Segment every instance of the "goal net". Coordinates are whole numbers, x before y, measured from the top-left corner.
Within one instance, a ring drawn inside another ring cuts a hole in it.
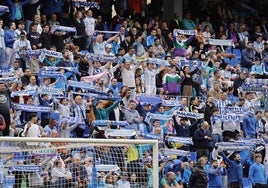
[[[110,139],[73,139],[51,138],[32,138],[0,137],[0,187],[11,188],[34,187],[47,188],[63,188],[68,187],[72,188],[79,187],[91,188],[106,187],[129,187],[158,187],[158,140]]]

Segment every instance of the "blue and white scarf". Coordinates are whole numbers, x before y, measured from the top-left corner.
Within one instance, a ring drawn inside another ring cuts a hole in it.
[[[97,8],[95,9],[100,9],[100,5],[96,2],[92,2],[78,1],[74,1],[73,4],[74,7],[83,7],[91,9]]]
[[[12,102],[12,107],[17,110],[20,110],[30,112],[51,112],[54,110],[50,107],[39,106],[31,105],[21,104]]]

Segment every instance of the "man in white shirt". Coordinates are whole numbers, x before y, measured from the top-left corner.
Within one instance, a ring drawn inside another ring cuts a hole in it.
[[[86,16],[83,21],[84,21],[86,27],[85,28],[86,33],[87,37],[87,41],[86,48],[87,49],[90,51],[90,49],[92,41],[92,37],[94,33],[95,23],[95,19],[93,18],[93,14],[92,10],[88,9],[86,12]]]
[[[2,28],[3,24],[3,20],[1,19],[0,19],[0,60],[1,64],[0,62],[0,67],[3,68],[2,66],[4,65],[5,59],[5,43],[4,34],[4,30]]]

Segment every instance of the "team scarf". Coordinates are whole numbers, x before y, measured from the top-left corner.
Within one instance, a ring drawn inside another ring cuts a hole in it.
[[[48,50],[47,49],[43,49],[41,52],[42,55],[43,53],[43,55],[57,58],[63,58],[62,53],[60,52]]]
[[[161,97],[151,96],[146,96],[140,95],[142,96],[137,96],[136,99],[141,105],[145,104],[149,104],[154,105],[159,104],[163,102],[163,99]]]
[[[21,104],[12,102],[12,104],[11,102],[13,108],[17,110],[20,110],[30,112],[51,112],[53,111],[52,107],[48,107],[40,106],[33,105]]]
[[[165,106],[181,106],[180,102],[177,100],[163,100],[162,104]]]
[[[61,69],[63,69],[67,71],[73,72],[77,72],[76,71],[74,67],[52,67],[46,66],[41,68],[45,71],[49,71],[53,72],[57,71]]]
[[[151,63],[162,66],[170,66],[169,62],[168,61],[157,58],[148,58],[147,61],[149,63]]]
[[[140,135],[142,136],[146,139],[159,140],[161,139],[161,135],[159,134],[142,134],[144,135]]]
[[[37,172],[41,173],[42,171],[42,170],[41,166],[33,165],[12,165],[14,166],[10,167],[8,171],[11,173],[14,172]]]
[[[0,12],[7,13],[5,12],[9,12],[9,7],[7,6],[0,5]]]
[[[92,85],[93,84],[89,84],[84,82],[75,81],[71,80],[68,80],[68,87],[72,87],[84,89],[86,90],[90,89],[94,89]]]
[[[109,129],[105,131],[105,134],[108,138],[109,136],[116,137],[128,137],[135,136],[137,134],[136,131],[135,131],[132,129]]]
[[[69,123],[70,124],[84,124],[84,122],[85,124],[84,119],[76,117],[63,117],[62,119],[61,117],[60,124],[61,124],[65,122]]]
[[[165,120],[169,120],[172,119],[171,115],[161,114],[153,113],[149,112],[146,114],[146,118],[144,119],[148,120],[145,122],[150,122],[151,119]]]
[[[43,50],[44,49],[39,49],[35,50],[25,50],[25,54],[27,57],[31,57],[36,56],[36,57],[40,56]]]
[[[173,32],[173,36],[184,35],[196,35],[197,33],[197,31],[195,30],[186,30],[178,29],[174,29]]]
[[[250,108],[242,107],[222,107],[221,106],[220,111],[222,115],[225,114],[245,114],[252,111]]]
[[[85,82],[86,83],[91,83],[107,75],[108,74],[110,73],[107,71],[103,71],[105,72],[102,72],[98,74],[89,76],[81,77],[81,81]]]
[[[103,54],[91,53],[87,53],[86,56],[87,59],[91,61],[100,61],[100,63],[105,63],[107,62],[116,63],[118,62],[118,58],[116,56],[112,55]]]
[[[166,136],[165,140],[169,142],[182,143],[180,144],[189,145],[193,145],[193,143],[192,138],[182,137],[168,136]]]
[[[94,98],[100,96],[98,94],[88,93],[72,92],[72,94],[77,95],[83,96],[89,98]]]
[[[14,76],[14,72],[13,74],[10,70],[0,70],[0,75],[3,76]]]
[[[203,65],[202,61],[198,60],[181,60],[181,62],[180,60],[176,66],[178,67],[178,68],[186,66],[188,66],[192,68],[195,67],[202,68],[203,66]]]
[[[39,71],[39,77],[40,79],[46,77],[52,77],[56,78],[60,77],[64,77],[64,74],[62,72],[52,71],[47,71],[41,70],[43,71]]]
[[[117,31],[99,31],[98,29],[97,33],[101,33],[110,34],[119,34],[121,32]]]
[[[121,169],[117,166],[119,165],[105,165],[99,164],[101,165],[95,165],[96,170],[100,172],[104,172],[105,171],[110,172],[114,171],[118,171]]]
[[[43,158],[44,156],[44,158],[49,157],[53,157],[58,156],[58,152],[57,154],[56,150],[52,149],[43,149],[45,150],[40,150],[32,151],[30,155],[30,156],[34,157],[35,156],[39,156]]]
[[[215,145],[217,145],[218,149],[226,151],[226,150],[229,151],[235,151],[250,150],[254,149],[255,145],[251,143],[245,144],[246,143],[232,142],[219,142]]]
[[[229,40],[213,39],[208,39],[208,43],[211,45],[226,46],[233,46],[234,44],[232,40],[231,39]]]
[[[102,127],[111,126],[125,127],[129,125],[127,122],[128,121],[118,121],[102,120],[95,120],[92,122],[94,126]]]
[[[182,111],[177,111],[179,110],[175,111],[175,113],[177,116],[190,118],[195,119],[203,119],[204,118],[204,114],[202,113],[197,113]]]
[[[231,121],[240,121],[238,122],[242,121],[242,119],[241,115],[238,115],[228,114],[226,115],[220,115],[214,116],[215,120],[229,121],[233,120]]]
[[[97,100],[106,100],[117,101],[121,101],[122,99],[123,98],[117,97],[108,96],[101,94],[103,95],[98,95],[98,96],[94,98]],[[105,92],[104,94],[106,94]]]
[[[18,77],[14,77],[16,76],[12,77],[2,77],[0,78],[0,82],[6,82],[4,83],[8,82],[12,82],[12,83],[17,81],[18,79]]]
[[[12,90],[11,95],[12,99],[14,97],[20,96],[18,97],[23,96],[31,96],[36,94],[36,91],[34,90],[22,90],[20,91],[13,91]]]
[[[48,87],[42,87],[39,91],[40,94],[44,94],[55,95],[64,95],[63,90],[62,88]]]
[[[92,2],[78,1],[74,1],[73,4],[74,7],[84,7],[90,9],[100,9],[100,5],[96,2]]]
[[[75,27],[60,26],[56,26],[52,27],[53,28],[49,31],[53,34],[56,32],[54,31],[68,32],[72,32],[76,33],[77,31]]]
[[[266,87],[268,84],[268,79],[246,79],[246,80],[242,85],[242,90],[245,91],[266,91]]]
[[[165,155],[171,156],[169,155],[184,156],[189,157],[191,156],[191,152],[189,151],[180,150],[174,149],[170,149],[164,148],[159,151]]]

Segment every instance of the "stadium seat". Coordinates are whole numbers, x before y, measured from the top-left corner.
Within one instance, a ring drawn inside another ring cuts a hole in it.
[[[224,62],[228,64],[232,63],[231,62],[230,58],[224,58]]]
[[[239,49],[233,49],[233,54],[235,54],[235,57],[241,59],[242,55],[241,54],[241,50]]]
[[[233,67],[238,64],[240,63],[240,59],[236,58],[232,58],[230,63],[231,67]]]

